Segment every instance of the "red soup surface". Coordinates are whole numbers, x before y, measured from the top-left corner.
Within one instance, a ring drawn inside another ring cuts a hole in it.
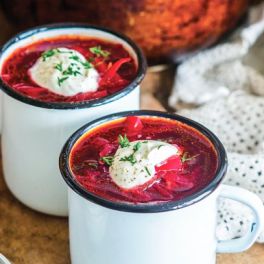
[[[155,117],[144,117],[129,117],[116,120],[100,126],[91,130],[80,138],[74,146],[71,152],[70,159],[70,167],[75,178],[87,191],[108,200],[119,202],[141,203],[173,201],[182,199],[196,192],[206,186],[214,177],[218,166],[216,150],[212,144],[206,137],[196,130],[180,122],[165,118]],[[109,173],[109,165],[111,165],[111,158],[115,153],[120,143],[118,139],[120,135],[126,136],[130,142],[137,140],[159,140],[176,145],[181,150],[179,155],[173,157],[168,159],[160,165],[155,167],[155,179],[150,185],[137,186],[131,189],[125,189],[116,185],[113,181]]]
[[[2,68],[1,76],[3,81],[19,93],[25,96],[33,98],[40,101],[49,102],[75,102],[86,101],[101,98],[110,95],[119,91],[125,87],[135,78],[137,71],[137,67],[135,62],[128,52],[121,44],[113,43],[100,39],[84,37],[79,37],[72,35],[67,35],[49,39],[45,39],[15,50],[6,60]],[[39,57],[43,56],[44,52],[61,47],[75,50],[81,53],[86,59],[98,72],[100,76],[99,85],[99,89],[95,92],[80,93],[73,96],[63,96],[52,92],[45,88],[39,86],[29,77],[28,70],[32,67]]]

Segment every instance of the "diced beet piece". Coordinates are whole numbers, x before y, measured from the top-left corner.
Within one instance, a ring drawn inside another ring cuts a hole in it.
[[[188,175],[184,174],[180,174],[175,171],[169,171],[163,176],[163,180],[165,181],[167,189],[169,190],[176,191],[183,191],[190,190],[192,187],[193,189],[194,184],[192,181],[192,179],[188,178]]]
[[[45,90],[43,88],[35,87],[22,87],[18,89],[21,92],[29,95],[30,96],[37,96],[43,93],[45,93]]]
[[[101,158],[102,157],[107,156],[115,150],[117,148],[112,144],[105,144],[101,150],[99,154]]]
[[[82,101],[95,99],[107,96],[107,91],[105,90],[99,91],[99,90],[95,92],[80,93],[72,97],[69,97],[71,101],[74,97],[75,101]]]
[[[146,192],[145,192],[140,188],[136,188],[133,190],[125,191],[125,193],[127,197],[128,199],[129,197],[129,200],[136,202],[140,200],[142,202],[146,202],[150,200],[151,198],[151,196]]]
[[[143,126],[142,122],[140,118],[136,116],[128,116],[125,121],[125,129],[127,133],[141,132],[140,131],[142,130]]]
[[[181,157],[179,155],[175,155],[162,162],[162,164],[155,167],[156,169],[156,171],[165,171],[176,170],[180,170],[182,166]]]
[[[103,80],[109,80],[113,78],[117,73],[120,68],[123,64],[128,62],[131,61],[131,58],[124,58],[120,59],[114,63],[113,64],[108,70],[104,73],[102,81]]]
[[[1,76],[4,81],[7,81],[11,79],[11,75],[9,74],[2,74]]]
[[[80,53],[85,57],[89,57],[88,56],[90,53],[86,48],[78,46],[75,46],[71,48],[73,49]]]
[[[173,194],[169,191],[167,190],[165,186],[162,186],[162,185],[158,183],[159,184],[154,184],[153,187],[156,191],[157,192],[164,198],[162,199],[166,198],[164,199],[171,199],[173,198]]]
[[[117,74],[111,79],[101,79],[100,82],[100,87],[107,87],[109,92],[110,93],[112,94],[120,90],[121,87],[126,87],[129,83],[129,81],[124,79],[120,77],[121,76]]]
[[[93,64],[95,65],[96,70],[100,72],[101,73],[105,73],[103,72],[107,71],[108,67],[108,64],[103,61],[101,61],[95,62],[94,60]],[[95,60],[97,60],[96,58]]]
[[[110,142],[106,139],[101,137],[96,137],[92,142],[93,145],[97,148],[99,147],[100,148],[109,143]]]

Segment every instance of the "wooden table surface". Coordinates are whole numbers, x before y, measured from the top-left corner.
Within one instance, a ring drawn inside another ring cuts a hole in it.
[[[7,256],[15,264],[66,264],[70,263],[69,254],[69,248],[68,231],[67,226],[68,222],[66,218],[53,217],[33,211],[21,204],[8,190],[3,178],[2,169],[0,175],[0,252]],[[148,73],[142,86],[141,104],[143,109],[149,109],[164,110],[161,101],[165,106],[168,93],[172,83],[173,69],[169,69],[161,74],[153,73]],[[264,263],[264,245],[256,244],[246,252],[238,254],[223,254],[217,256],[217,264],[259,264]],[[157,101],[156,97],[160,98]]]

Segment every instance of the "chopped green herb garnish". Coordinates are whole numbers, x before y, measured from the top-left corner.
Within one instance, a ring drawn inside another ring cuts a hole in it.
[[[49,50],[48,50],[44,52],[43,52],[41,56],[42,56],[43,61],[46,61],[46,59],[54,55],[55,55],[56,51],[57,50],[51,49]]]
[[[55,69],[59,70],[61,73],[63,71],[62,64],[62,62],[60,63],[55,66]]]
[[[120,161],[127,161],[131,163],[133,165],[137,162],[135,157],[134,154],[135,153],[130,154],[132,155],[126,156],[120,159]]]
[[[58,78],[60,77],[57,78],[58,84],[60,87],[62,83],[69,78],[67,75],[66,77]]]
[[[92,64],[89,62],[88,61],[82,62],[78,56],[74,55],[72,56],[71,56],[68,58],[76,61],[82,64],[85,69],[88,69],[93,68]]]
[[[66,69],[63,73],[63,75],[73,75],[73,71],[74,72],[72,67],[70,65],[67,69],[67,71]]]
[[[72,55],[74,56],[70,56],[69,59],[76,60],[74,61],[81,62],[79,57],[76,55]]]
[[[88,50],[91,50],[89,51],[98,56],[107,57],[110,55],[110,52],[106,51],[107,50],[102,50],[101,46],[94,46],[96,47],[92,47]]]
[[[73,71],[73,75],[76,76],[79,74],[80,75],[82,74],[78,71]]]
[[[127,147],[131,144],[130,143],[126,135],[122,136],[121,133],[118,137],[118,142],[121,147],[122,148]]]
[[[104,156],[106,157],[101,157],[101,160],[106,164],[110,166],[112,165],[114,158],[114,156]]]
[[[63,75],[70,75],[77,76],[77,74],[81,75],[81,73],[77,70],[72,70],[74,69],[70,66],[66,69],[68,70],[63,71]]]
[[[148,168],[149,167],[144,166],[146,167],[144,167],[148,175],[151,176],[151,174]]]
[[[161,144],[161,146],[160,144],[157,148],[159,149],[163,146],[165,146]]]
[[[85,69],[88,69],[93,68],[91,63],[87,61],[85,62],[83,62],[81,63]]]
[[[134,152],[135,151],[138,151],[139,150],[141,146],[141,142],[137,142],[133,147]]]
[[[181,158],[182,163],[184,163],[184,162],[192,160],[198,156],[199,156],[199,154],[192,156],[190,156],[188,152],[184,152]]]
[[[57,52],[63,54],[63,53],[67,53],[72,54],[74,52],[72,51],[62,51],[58,49],[55,49]]]

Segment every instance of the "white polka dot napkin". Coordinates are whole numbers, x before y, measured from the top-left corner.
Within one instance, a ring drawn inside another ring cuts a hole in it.
[[[243,30],[238,38],[230,43],[224,44],[200,53],[181,64],[178,68],[173,91],[169,99],[170,106],[177,108],[183,103],[197,106],[190,108],[182,109],[176,113],[186,116],[203,124],[215,133],[226,147],[229,161],[229,167],[224,183],[242,187],[255,193],[264,201],[264,32],[264,20]],[[253,215],[250,209],[244,205],[227,199],[221,198],[218,205],[218,219],[217,236],[219,240],[232,239],[244,235],[252,223]],[[257,241],[264,243],[264,229]]]

